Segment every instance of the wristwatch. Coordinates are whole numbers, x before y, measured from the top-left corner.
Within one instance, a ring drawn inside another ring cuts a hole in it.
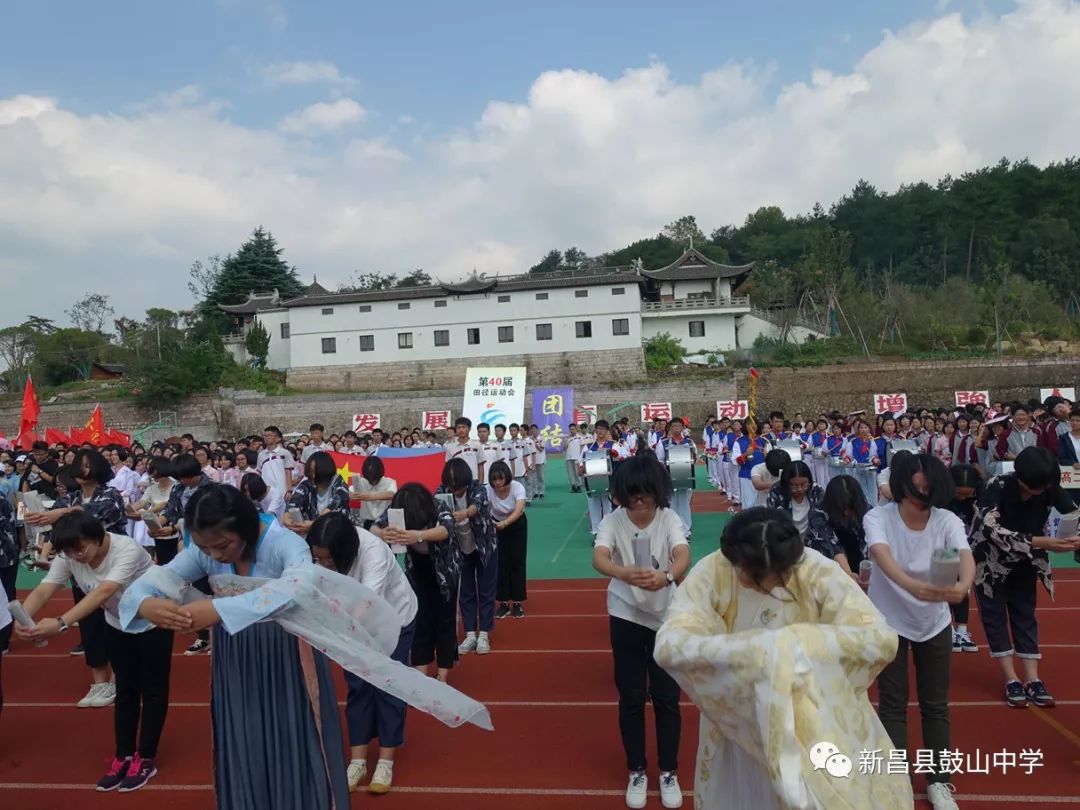
[[[666,575],[669,585],[675,584],[675,579],[671,572],[667,570]]]
[[[56,619],[58,626],[58,632],[62,634],[70,629],[69,626],[61,616]]]

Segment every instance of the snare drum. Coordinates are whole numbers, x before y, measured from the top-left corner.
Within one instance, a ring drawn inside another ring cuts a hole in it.
[[[693,457],[693,448],[689,445],[670,445],[667,449],[667,465],[674,489],[696,489],[696,481],[694,476]]]
[[[801,461],[803,457],[802,445],[797,441],[788,439],[778,442],[774,449],[782,450],[788,454],[792,462],[797,461]]]
[[[610,482],[610,477],[612,473],[612,459],[609,451],[601,450],[584,453],[583,458],[585,490],[590,494],[603,494],[609,492]]]
[[[903,451],[907,451],[914,455],[919,453],[919,449],[917,443],[913,440],[896,440],[888,444],[887,449],[887,462],[891,464],[893,456],[898,452]]]

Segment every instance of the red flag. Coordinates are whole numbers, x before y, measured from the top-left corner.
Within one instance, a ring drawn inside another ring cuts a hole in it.
[[[388,455],[379,457],[383,460],[386,476],[396,481],[399,488],[408,483],[419,483],[433,493],[441,483],[442,473],[445,462],[445,452],[440,448],[434,448],[430,453],[410,455],[402,457]],[[366,457],[331,452],[330,455],[339,471],[348,468],[350,475],[360,475]],[[346,481],[350,486],[352,481]]]
[[[71,439],[72,445],[81,445],[88,442],[93,443],[91,433],[87,428],[81,427],[71,427],[69,431],[69,435]]]
[[[88,432],[88,438],[85,440],[97,446],[104,444],[106,431],[104,423],[103,414],[100,404],[97,404],[85,427]]]
[[[20,420],[19,435],[21,439],[23,434],[32,431],[37,426],[41,411],[31,377],[28,375],[24,390],[21,415]]]
[[[132,443],[130,435],[116,429],[108,429],[104,435],[104,443],[119,445],[125,448],[130,448]]]
[[[41,437],[32,430],[26,430],[19,434],[15,444],[25,450],[31,449],[34,442],[41,441]]]
[[[45,435],[44,439],[49,445],[63,444],[69,446],[72,444],[71,438],[61,430],[52,428],[47,428],[45,431]]]

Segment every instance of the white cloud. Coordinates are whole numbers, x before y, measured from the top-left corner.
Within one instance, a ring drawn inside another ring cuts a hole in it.
[[[334,63],[327,61],[293,61],[291,62],[278,62],[262,67],[261,74],[264,82],[271,87],[294,85],[317,84],[338,88],[353,87],[357,80],[343,74]]]
[[[185,306],[187,268],[194,259],[235,249],[256,224],[270,228],[302,275],[332,286],[358,268],[405,273],[419,266],[448,281],[471,272],[520,273],[552,247],[578,246],[593,254],[653,233],[679,214],[694,213],[704,228],[740,222],[759,205],[775,204],[794,214],[839,198],[861,177],[889,190],[904,182],[958,174],[1009,157],[1043,163],[1076,153],[1080,109],[1080,2],[1024,0],[1008,15],[966,21],[952,14],[886,34],[846,72],[819,71],[778,88],[768,65],[722,63],[693,83],[678,83],[661,62],[628,71],[615,79],[573,70],[543,73],[520,102],[492,101],[471,128],[435,139],[374,133],[330,143],[293,136],[353,125],[365,115],[357,102],[347,98],[315,105],[293,115],[285,132],[240,126],[190,90],[126,114],[79,115],[56,100],[23,95],[0,101],[0,274],[7,289],[100,289],[113,295],[118,310],[134,316],[149,306]],[[41,314],[59,315],[70,302],[63,293],[41,298]]]
[[[331,102],[318,102],[287,116],[281,123],[280,127],[283,131],[302,134],[331,131],[347,125],[359,123],[366,115],[365,109],[353,99],[344,98]]]

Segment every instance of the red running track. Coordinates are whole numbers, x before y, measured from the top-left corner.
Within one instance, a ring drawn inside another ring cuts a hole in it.
[[[509,799],[520,810],[593,810],[624,807],[625,767],[617,730],[616,695],[612,681],[603,581],[538,582],[531,591],[526,620],[500,620],[492,637],[494,652],[488,657],[467,656],[451,676],[453,684],[489,705],[496,730],[489,734],[473,727],[450,729],[415,711],[409,714],[406,747],[399,753],[393,793],[383,797],[354,794],[353,807],[377,805],[401,810],[506,808]],[[213,807],[210,749],[208,657],[177,658],[173,669],[172,704],[159,757],[160,775],[144,790],[130,795],[98,794],[91,789],[111,754],[111,710],[75,708],[88,683],[82,659],[66,655],[76,639],[65,639],[40,650],[18,643],[4,660],[5,708],[0,725],[0,793],[5,807],[62,808],[153,808],[164,799],[176,810]],[[953,747],[967,754],[1040,749],[1043,763],[1031,776],[1019,771],[956,775],[957,798],[962,808],[1054,808],[1080,804],[1080,686],[1070,675],[1080,669],[1080,644],[1073,629],[1080,618],[1080,572],[1062,571],[1057,604],[1045,603],[1040,622],[1046,647],[1043,674],[1060,703],[1054,710],[1010,710],[1000,702],[1000,675],[985,653],[955,655],[953,673]],[[697,711],[688,703],[684,705],[681,775],[689,809],[697,738]],[[919,720],[912,708],[912,746],[919,747]],[[971,625],[981,644],[979,623]],[[339,676],[339,700],[346,693]]]

